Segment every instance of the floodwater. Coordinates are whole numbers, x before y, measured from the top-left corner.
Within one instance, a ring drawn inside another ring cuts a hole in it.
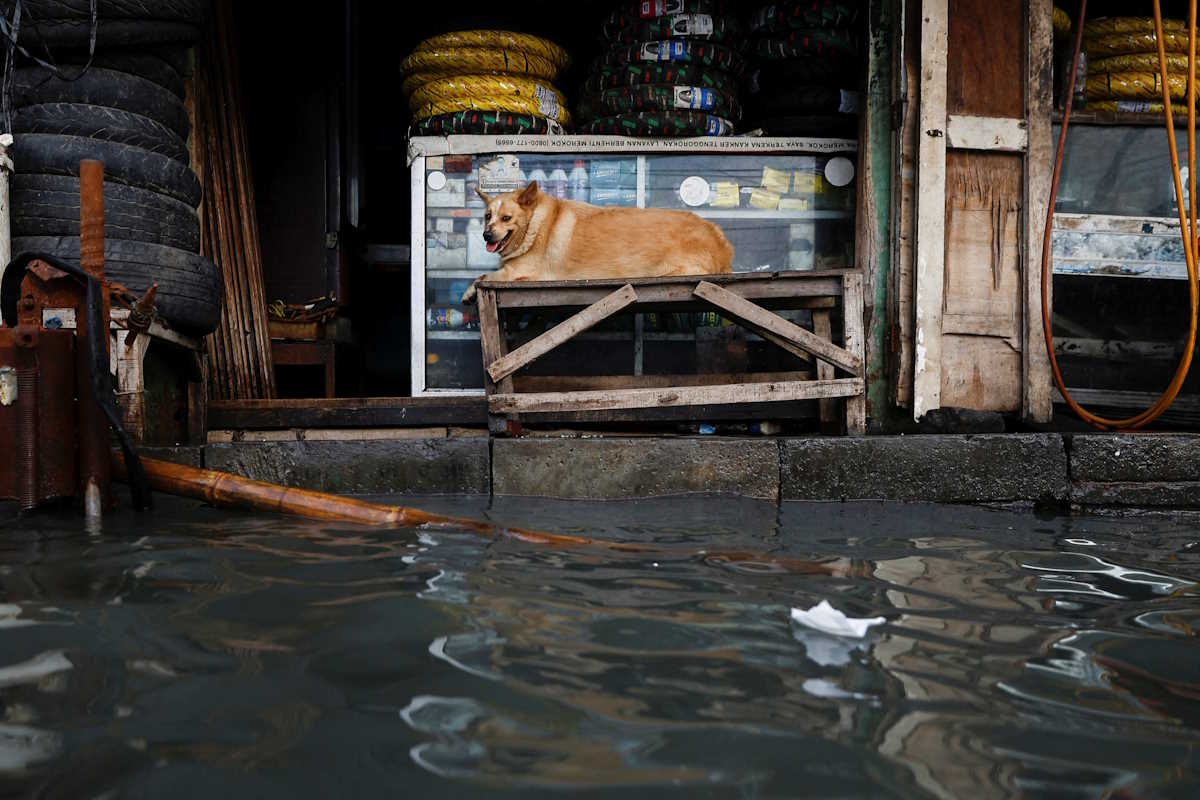
[[[60,798],[285,798],[310,797],[527,798],[1057,797],[1194,798],[1200,795],[1200,588],[1200,527],[1179,519],[1064,518],[986,509],[874,504],[784,505],[704,497],[615,504],[431,499],[423,506],[517,525],[655,545],[638,554],[593,547],[552,549],[511,539],[489,541],[459,531],[381,531],[230,512],[160,496],[158,511],[110,518],[103,534],[88,534],[69,511],[18,519],[9,505],[0,511],[0,796]],[[884,616],[862,639],[832,636],[792,621],[790,612],[825,600],[852,617]]]

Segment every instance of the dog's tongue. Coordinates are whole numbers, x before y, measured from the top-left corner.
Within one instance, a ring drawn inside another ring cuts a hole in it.
[[[495,242],[490,242],[486,244],[486,248],[489,253],[492,253],[497,251],[501,243],[497,241]]]

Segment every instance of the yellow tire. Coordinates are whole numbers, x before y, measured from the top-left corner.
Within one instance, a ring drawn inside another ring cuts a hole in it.
[[[1155,29],[1154,17],[1110,17],[1088,20],[1084,26],[1084,38],[1091,38],[1116,34],[1144,34],[1153,36]],[[1183,33],[1186,37],[1187,26],[1184,20],[1164,18],[1162,21],[1164,32],[1176,32]]]
[[[464,76],[441,76],[417,88],[410,99],[410,106],[414,112],[449,102],[461,103],[469,101],[502,103],[511,99],[527,105],[521,105],[521,113],[534,113],[560,122],[567,107],[566,99],[557,89],[545,83],[521,77],[507,76],[468,75]],[[486,108],[476,105],[458,107],[450,110],[494,110],[517,111],[517,107]]]
[[[461,111],[492,111],[541,116],[565,125],[570,124],[571,118],[566,108],[556,104],[552,106],[533,97],[521,96],[484,97],[467,95],[443,98],[420,104],[410,104],[415,121],[434,116]]]
[[[1111,72],[1148,72],[1157,73],[1159,69],[1159,60],[1157,52],[1150,53],[1135,53],[1098,59],[1089,63],[1088,68],[1089,73],[1093,74]],[[1188,58],[1187,54],[1167,53],[1166,58],[1168,74],[1186,74],[1187,70]],[[1200,72],[1200,63],[1197,70]]]
[[[1088,99],[1161,100],[1162,92],[1159,73],[1129,72],[1113,73],[1089,74],[1086,86],[1086,95]],[[1170,95],[1173,100],[1185,99],[1187,79],[1186,75],[1172,74],[1169,77]]]
[[[420,43],[416,49],[418,51],[455,48],[483,48],[497,50],[507,50],[538,55],[552,62],[560,69],[565,69],[570,63],[569,55],[562,47],[548,40],[527,34],[493,30],[469,30],[448,33],[427,39]]]
[[[1087,38],[1084,44],[1090,59],[1097,59],[1119,55],[1158,52],[1155,34],[1152,30],[1144,33],[1117,33]],[[1165,52],[1186,54],[1188,50],[1188,37],[1186,31],[1164,31],[1163,43]]]
[[[1053,7],[1052,24],[1055,38],[1064,39],[1070,35],[1072,22],[1070,18],[1065,11],[1056,6]]]
[[[1163,113],[1164,107],[1161,102],[1135,101],[1125,100],[1089,100],[1084,111],[1091,111],[1127,113]],[[1172,114],[1183,116],[1187,114],[1187,107],[1180,104],[1172,103]]]
[[[455,47],[422,49],[413,52],[401,64],[402,73],[409,76],[420,73],[439,74],[481,74],[492,73],[524,75],[554,80],[561,70],[553,61],[540,55],[512,50],[487,48]]]

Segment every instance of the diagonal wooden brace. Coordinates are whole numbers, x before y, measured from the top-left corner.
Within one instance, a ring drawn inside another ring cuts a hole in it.
[[[857,377],[862,377],[863,367],[861,358],[751,302],[713,283],[701,281],[694,291],[694,295],[717,307],[743,325],[794,354],[797,350],[811,354]]]
[[[493,382],[497,383],[582,332],[587,330],[637,301],[637,294],[631,285],[626,285],[508,354],[497,359],[487,366],[486,370]]]

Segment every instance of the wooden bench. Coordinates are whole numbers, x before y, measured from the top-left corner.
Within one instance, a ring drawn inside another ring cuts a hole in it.
[[[548,282],[479,282],[478,289],[479,316],[490,430],[496,435],[508,433],[531,415],[591,421],[652,419],[651,410],[741,405],[761,406],[769,417],[771,404],[804,400],[820,400],[821,416],[827,422],[835,418],[838,399],[844,399],[840,427],[851,436],[865,433],[863,285],[859,271],[758,273],[645,279]],[[519,370],[618,312],[683,311],[695,309],[713,310],[803,360],[815,364],[815,372],[684,375],[569,376],[553,380],[528,378],[522,388],[513,378]],[[583,309],[509,353],[502,315],[507,311]],[[814,328],[811,332],[773,312],[779,309],[811,309]],[[842,306],[841,346],[834,343],[831,310]]]

